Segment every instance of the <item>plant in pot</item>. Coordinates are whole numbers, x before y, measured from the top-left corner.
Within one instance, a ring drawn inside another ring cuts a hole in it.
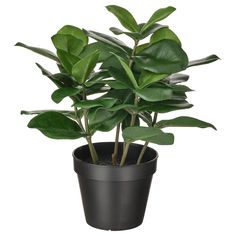
[[[219,59],[215,54],[199,60],[189,61],[178,37],[168,26],[157,23],[167,17],[175,11],[175,7],[168,7],[157,10],[146,23],[138,24],[130,12],[119,6],[111,5],[106,8],[116,16],[126,30],[113,27],[109,29],[116,35],[124,34],[133,40],[133,47],[129,47],[123,42],[112,36],[67,25],[63,27],[51,38],[56,50],[56,54],[48,50],[29,46],[21,43],[15,44],[54,60],[58,66],[59,72],[54,74],[37,64],[43,75],[47,77],[57,86],[57,90],[53,92],[51,98],[55,103],[59,103],[65,98],[71,98],[73,110],[56,110],[22,111],[21,114],[36,115],[28,124],[28,128],[36,128],[49,138],[58,139],[72,139],[85,138],[88,144],[75,149],[73,153],[75,170],[78,175],[87,224],[101,229],[112,230],[122,230],[136,227],[142,223],[150,187],[152,176],[156,170],[157,151],[147,146],[151,143],[162,145],[171,145],[174,141],[174,134],[163,131],[166,127],[185,127],[216,128],[211,124],[192,117],[183,116],[167,120],[159,120],[157,115],[178,110],[191,108],[192,106],[186,99],[186,93],[193,91],[182,83],[188,80],[189,76],[180,72],[190,67],[210,63]],[[106,132],[115,129],[115,138],[108,142],[93,143],[92,138],[97,131]],[[118,142],[122,132],[124,142]],[[134,143],[135,141],[144,141],[143,145]],[[93,40],[89,44],[89,38]]]

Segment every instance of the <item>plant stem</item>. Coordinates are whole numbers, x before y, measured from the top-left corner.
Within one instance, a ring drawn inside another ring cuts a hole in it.
[[[120,129],[121,124],[120,122],[117,126],[116,131],[115,143],[114,147],[114,151],[112,155],[112,164],[115,165],[116,163],[118,152],[119,139]]]
[[[139,165],[141,162],[147,148],[149,144],[149,143],[150,142],[146,141],[140,153],[137,161],[137,165]],[[158,114],[159,113],[155,112],[154,115],[152,123],[152,126],[154,126],[157,120]]]
[[[130,144],[131,143],[125,143],[123,147],[124,147],[123,149],[123,153],[121,159],[120,166],[123,166],[126,160]],[[133,57],[135,56],[135,52],[139,42],[139,40],[135,40],[134,46],[131,54],[129,64],[129,66],[132,70],[132,66],[134,61]],[[130,126],[134,126],[137,114],[136,112],[134,113],[133,113],[131,117],[131,121]],[[135,93],[134,105],[136,106],[138,103],[138,97]]]

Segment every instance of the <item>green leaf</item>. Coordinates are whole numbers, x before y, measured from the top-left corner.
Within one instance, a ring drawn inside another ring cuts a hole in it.
[[[167,17],[177,9],[171,6],[168,7],[159,9],[155,12],[154,13],[145,25],[143,26],[142,31],[143,32],[155,23],[160,21],[166,18]]]
[[[76,56],[72,55],[69,53],[59,49],[57,50],[57,54],[63,67],[64,67],[67,72],[67,73],[71,74],[72,70],[72,67],[77,63],[79,59]]]
[[[181,71],[187,68],[188,62],[188,58],[186,54],[180,46],[175,42],[167,39],[168,40],[163,40],[158,42],[151,45],[147,48],[143,50],[138,54],[134,57],[135,62],[137,63],[140,68],[158,74],[169,74]]]
[[[87,35],[83,32],[84,31],[74,26],[70,25],[66,25],[62,27],[57,33],[57,34],[70,35],[82,41],[84,45],[88,44],[88,39]]]
[[[96,108],[89,111],[89,125],[92,130],[97,130],[106,132],[111,130],[127,116],[127,112],[121,110],[114,112],[112,112],[104,108]]]
[[[94,53],[87,56],[83,58],[74,65],[72,69],[72,74],[78,82],[79,84],[83,84],[88,78],[88,77],[95,67],[98,60],[99,55],[98,51],[95,51]]]
[[[138,54],[142,51],[148,47],[149,47],[149,43],[144,43],[146,44],[142,44],[137,46],[135,51],[136,53],[137,54]]]
[[[88,36],[100,42],[102,42],[109,45],[114,47],[124,53],[129,54],[132,52],[132,49],[131,49],[125,44],[121,41],[115,38],[105,34],[93,31],[88,31],[84,30]]]
[[[151,84],[161,80],[168,76],[168,74],[156,74],[151,72],[145,71],[143,71],[139,79],[139,87],[142,88],[146,87]]]
[[[77,94],[81,91],[81,87],[80,89],[78,88],[64,87],[66,88],[60,88],[53,92],[53,94],[51,96],[52,100],[56,103],[60,103],[63,99],[69,96],[72,96]]]
[[[179,117],[169,120],[163,120],[159,121],[156,125],[156,127],[160,128],[173,127],[191,127],[206,128],[210,127],[216,130],[215,126],[212,125],[212,124],[199,120],[195,118],[184,116],[180,117]]]
[[[46,49],[36,47],[32,47],[19,42],[14,45],[17,46],[23,47],[32,51],[36,53],[51,59],[57,62],[59,62],[59,60],[57,56],[52,52]]]
[[[29,129],[30,128],[35,128],[42,132],[44,135],[50,138],[57,139],[76,139],[85,136],[76,122],[70,119],[64,115],[60,113],[56,112],[53,112],[49,111],[51,112],[46,112],[38,115],[32,119],[31,120],[28,124]]]
[[[70,54],[79,58],[80,54],[82,51],[85,45],[82,40],[78,39],[73,36],[69,35],[57,34],[53,36],[52,37],[51,39],[56,49],[62,50]]]
[[[190,88],[184,85],[176,85],[174,84],[170,86],[173,90],[175,92],[190,92],[195,90],[190,89]]]
[[[85,86],[89,87],[104,80],[105,79],[110,77],[110,75],[108,71],[104,70],[104,71],[102,70],[100,71],[95,73],[91,73],[88,79],[85,84]]]
[[[119,29],[115,27],[111,27],[110,30],[112,32],[116,35],[119,35],[124,34],[130,37],[135,40],[139,40],[141,38],[141,34],[136,32],[126,32]]]
[[[134,88],[138,88],[138,85],[136,80],[131,69],[130,68],[122,58],[116,55],[115,55],[116,57],[119,61],[126,73]]]
[[[144,106],[145,108],[145,110],[149,110],[155,112],[161,113],[165,113],[175,111],[177,110],[188,109],[192,107],[193,107],[193,105],[188,103],[186,100],[165,100],[167,101],[155,102],[156,103],[152,102],[153,103],[148,102],[148,103],[144,101],[141,102],[140,106]]]
[[[131,31],[132,32],[138,32],[139,30],[139,29],[138,25],[136,21],[132,15],[129,11],[121,7],[114,5],[110,5],[106,7],[108,11],[109,11],[115,15],[123,26],[127,29]]]
[[[208,57],[197,60],[190,61],[188,65],[188,67],[201,65],[211,63],[219,59],[221,59],[216,55],[212,55],[208,56]]]
[[[141,33],[141,35],[140,39],[143,39],[147,37],[151,34],[155,33],[155,32],[160,30],[160,29],[168,27],[167,25],[155,24],[154,24],[148,28]],[[145,24],[139,24],[142,26]]]
[[[110,46],[106,44],[101,42],[97,42],[93,43],[86,45],[80,55],[81,58],[85,57],[91,54],[95,51],[98,51],[99,53],[99,57],[98,62],[102,62],[109,58],[111,56],[110,52],[114,52],[118,51],[116,50],[112,47],[108,47]]]
[[[38,110],[28,111],[22,110],[20,114],[23,115],[37,115],[48,112],[55,112],[60,113],[66,116],[67,117],[71,117],[69,118],[75,119],[75,113],[74,111],[64,110]],[[79,117],[83,115],[81,114],[79,114],[79,110],[77,115],[79,116]]]
[[[147,87],[148,88],[138,89],[135,90],[137,95],[141,97],[143,99],[147,101],[152,102],[166,100],[170,99],[172,96],[172,89],[169,88]]]
[[[111,108],[117,101],[117,99],[111,98],[105,97],[107,98],[100,98],[93,100],[81,100],[75,103],[74,106],[79,107],[86,109],[89,109],[95,107],[100,107]]]
[[[189,75],[183,74],[177,73],[179,74],[174,74],[170,75],[167,79],[166,77],[166,81],[170,84],[176,84],[188,81],[189,77]]]
[[[146,141],[144,142],[149,142],[161,145],[172,145],[174,142],[174,135],[170,133],[164,133],[163,131],[156,127],[129,127],[125,129],[124,129],[122,134],[125,141],[129,143],[132,142],[139,140]]]
[[[160,41],[164,39],[167,39],[175,41],[175,42],[181,46],[181,42],[176,34],[171,30],[167,27],[166,28],[162,28],[157,31],[151,36],[150,43],[152,44]]]

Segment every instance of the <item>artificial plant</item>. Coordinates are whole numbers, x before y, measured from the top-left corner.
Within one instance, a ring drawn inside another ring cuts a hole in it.
[[[189,61],[188,56],[182,48],[181,42],[177,35],[166,25],[158,23],[174,12],[175,8],[170,6],[155,11],[147,22],[138,24],[132,14],[122,7],[111,5],[106,7],[108,11],[114,14],[126,30],[113,27],[109,29],[116,35],[125,35],[133,40],[133,47],[129,47],[123,42],[114,37],[102,33],[78,28],[71,25],[64,26],[51,38],[56,50],[56,54],[48,50],[29,46],[21,43],[15,45],[24,47],[55,61],[59,69],[59,73],[53,74],[37,63],[40,70],[57,86],[57,90],[53,92],[51,98],[55,103],[59,103],[68,96],[72,101],[73,110],[59,110],[22,111],[22,114],[36,115],[28,124],[28,128],[36,128],[49,138],[58,139],[70,139],[85,138],[88,144],[93,164],[98,163],[99,159],[92,141],[92,136],[98,131],[106,132],[116,129],[114,149],[111,159],[113,164],[123,166],[126,161],[128,151],[131,143],[140,140],[145,142],[142,150],[137,159],[137,165],[141,162],[148,144],[153,143],[161,145],[171,145],[174,141],[174,135],[163,131],[167,127],[210,127],[215,128],[212,124],[191,117],[183,116],[167,120],[158,120],[158,114],[191,108],[192,104],[188,103],[186,93],[193,91],[183,83],[189,79],[189,75],[178,73],[190,67],[210,63],[219,59],[215,54],[199,60]],[[124,141],[123,155],[118,158],[118,144],[121,129]],[[94,39],[90,43],[89,39]]]

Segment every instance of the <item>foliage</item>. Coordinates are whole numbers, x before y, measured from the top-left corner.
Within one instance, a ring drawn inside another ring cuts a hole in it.
[[[188,87],[182,84],[190,78],[183,71],[189,67],[201,65],[213,62],[219,59],[215,54],[198,60],[190,61],[186,53],[178,36],[167,26],[159,23],[175,11],[174,7],[169,6],[155,11],[146,23],[138,23],[132,14],[127,10],[119,6],[111,5],[106,7],[119,21],[125,30],[114,27],[109,28],[116,35],[124,34],[133,40],[135,46],[131,47],[114,37],[94,31],[82,29],[69,25],[63,26],[51,39],[57,53],[42,48],[32,47],[22,43],[17,43],[16,46],[23,47],[48,58],[57,63],[59,72],[55,74],[51,73],[41,66],[37,64],[43,75],[49,78],[57,87],[51,97],[55,103],[59,103],[66,98],[71,98],[73,110],[65,111],[56,110],[22,111],[22,114],[36,115],[28,124],[28,128],[36,128],[49,138],[58,139],[70,139],[85,138],[88,143],[94,164],[99,159],[91,139],[95,132],[100,131],[105,132],[110,131],[116,127],[116,137],[118,137],[121,128],[124,140],[124,150],[120,164],[122,166],[125,162],[130,143],[140,140],[145,141],[144,149],[141,153],[143,154],[148,143],[153,143],[161,145],[171,145],[174,141],[174,135],[162,130],[167,127],[194,127],[205,128],[209,127],[216,129],[213,125],[195,118],[184,116],[178,117],[168,120],[157,120],[157,115],[178,110],[191,108],[192,104],[187,102],[187,93],[193,91]],[[117,159],[118,138],[116,138],[114,152],[112,156],[113,164]],[[143,156],[139,156],[138,165],[141,161]],[[142,39],[146,41],[141,43]]]

